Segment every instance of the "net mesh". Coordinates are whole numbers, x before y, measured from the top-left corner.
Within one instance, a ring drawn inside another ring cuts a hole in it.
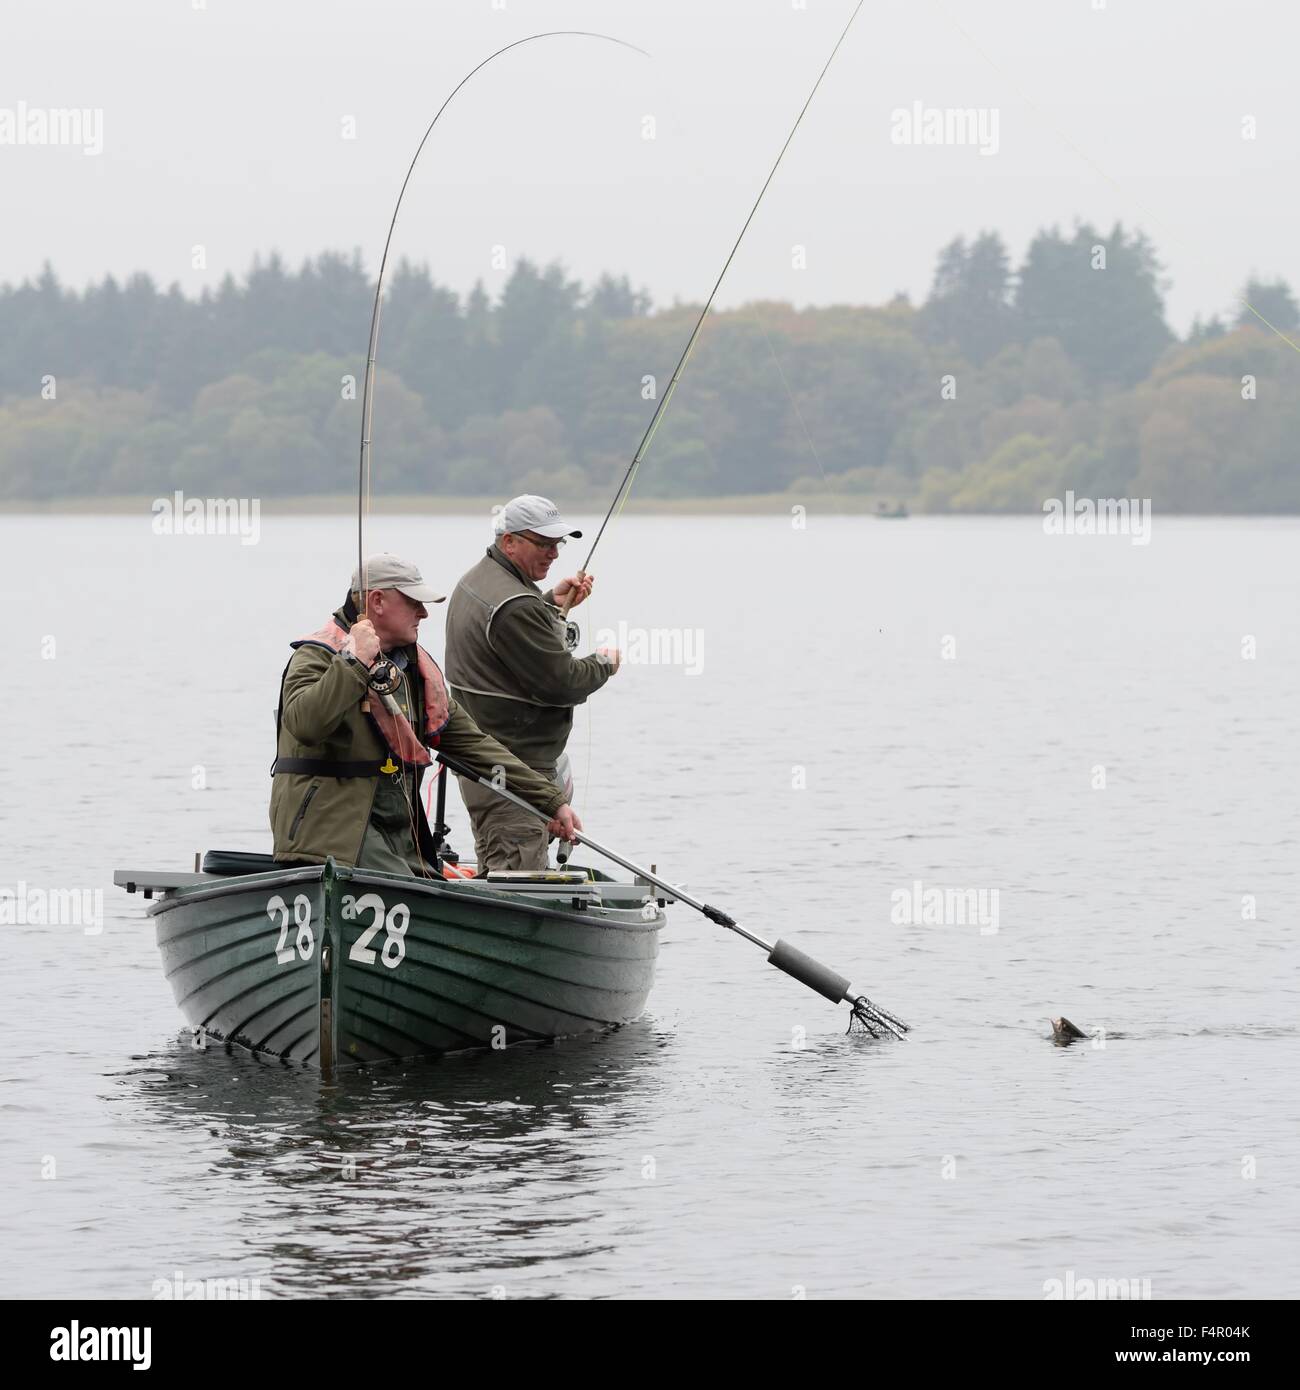
[[[859,996],[853,1001],[847,1033],[866,1033],[875,1038],[890,1034],[901,1039],[909,1030],[909,1026],[883,1008],[876,1005],[865,996]]]

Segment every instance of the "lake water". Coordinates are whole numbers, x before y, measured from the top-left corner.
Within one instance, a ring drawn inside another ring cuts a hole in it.
[[[844,1035],[845,1014],[766,965],[762,953],[680,906],[672,910],[647,1017],[617,1034],[344,1076],[335,1084],[241,1055],[192,1051],[161,970],[143,902],[110,887],[115,867],[189,868],[200,848],[270,849],[266,816],[276,694],[289,639],[317,627],[342,598],[356,547],[347,517],[262,518],[258,545],[227,536],[156,536],[142,517],[0,517],[10,607],[1,680],[7,733],[0,887],[103,889],[103,930],[4,924],[0,1081],[0,1295],[152,1297],[163,1280],[244,1279],[263,1296],[684,1297],[968,1296],[1042,1299],[1054,1280],[1127,1279],[1156,1298],[1300,1295],[1300,1175],[1297,754],[1299,522],[1156,518],[1152,538],[1048,536],[1035,518],[878,520],[813,514],[801,530],[789,518],[623,517],[603,541],[583,633],[620,628],[659,663],[628,666],[580,717],[571,750],[588,830],[699,892],[763,935],[790,937],[914,1025],[903,1044]],[[408,555],[447,589],[487,543],[485,518],[374,517],[370,546]],[[972,891],[978,920],[923,920],[933,888]],[[1090,1036],[1067,1050],[1051,1045],[1048,1017],[1065,1013]],[[433,612],[424,642],[441,656],[441,614]]]

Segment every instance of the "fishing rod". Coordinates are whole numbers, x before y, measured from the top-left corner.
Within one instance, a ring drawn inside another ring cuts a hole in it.
[[[692,351],[720,286],[778,168],[838,51],[866,0],[859,0],[801,109],[727,257],[681,354],[665,391],[657,404],[646,429],[605,515],[578,574],[579,582],[586,576],[592,559],[609,522],[630,489],[630,483],[650,443]],[[561,607],[562,614],[566,619],[579,591],[575,586]]]
[[[852,1020],[876,1038],[886,1033],[902,1038],[909,1026],[852,989],[851,983],[794,946],[779,940],[773,943],[747,930],[722,910],[704,903],[578,831],[574,839],[633,873],[663,893],[687,904],[708,918],[768,952],[768,962],[835,1003],[849,1003]],[[419,143],[404,178],[392,216],[380,264],[371,321],[363,391],[361,437],[358,474],[358,527],[357,531],[359,614],[365,617],[367,598],[364,547],[364,522],[371,467],[370,455],[375,371],[385,272],[398,214],[419,157],[437,123],[455,96],[484,66],[514,48],[542,38],[575,36],[602,39],[649,57],[645,51],[625,41],[594,31],[549,31],[512,42],[490,55],[464,76],[438,109]],[[726,259],[661,398],[598,531],[582,568],[584,574],[613,514],[625,494],[672,395],[726,273],[803,118],[865,0],[859,0],[798,115]],[[435,755],[445,768],[482,784],[545,823],[552,819],[508,790],[435,749]],[[572,605],[572,596],[563,608],[566,614]]]
[[[574,830],[573,839],[627,870],[668,896],[684,903],[709,919],[767,952],[768,962],[832,1002],[850,1004],[851,1024],[856,1023],[875,1037],[888,1033],[901,1039],[909,1030],[908,1025],[854,989],[850,981],[783,939],[771,942],[744,927],[723,910],[706,903],[583,833]],[[552,818],[514,793],[436,748],[432,754],[451,772],[482,785],[537,819],[549,823]]]
[[[363,388],[361,437],[358,476],[358,517],[357,521],[358,587],[360,591],[359,617],[366,617],[367,592],[364,547],[364,519],[371,476],[370,452],[373,405],[373,390],[385,273],[397,218],[408,186],[421,153],[438,121],[461,89],[482,69],[497,58],[515,48],[538,40],[556,37],[582,37],[611,42],[646,57],[650,56],[646,51],[624,40],[597,31],[549,31],[528,36],[505,45],[480,62],[464,76],[439,107],[421,139],[408,168],[393,211],[380,263],[370,326],[367,360]]]

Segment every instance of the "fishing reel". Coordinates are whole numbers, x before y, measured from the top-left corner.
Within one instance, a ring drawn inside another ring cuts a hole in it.
[[[395,663],[386,657],[379,657],[369,669],[367,676],[367,683],[372,691],[380,695],[388,695],[397,690],[401,683],[401,674]]]
[[[581,638],[581,629],[577,622],[568,618],[566,609],[558,604],[552,604],[551,615],[556,624],[560,636],[567,651],[571,654],[575,654],[579,646]]]

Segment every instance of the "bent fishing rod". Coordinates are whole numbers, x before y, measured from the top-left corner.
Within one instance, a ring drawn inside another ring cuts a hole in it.
[[[576,840],[633,873],[663,893],[687,904],[714,922],[767,951],[769,962],[835,1003],[848,1002],[852,1020],[875,1037],[888,1033],[901,1038],[909,1026],[852,989],[851,982],[782,940],[771,943],[743,927],[725,912],[697,899],[580,832],[575,832]],[[486,65],[517,46],[549,37],[589,37],[611,42],[648,57],[644,50],[612,36],[588,31],[552,31],[523,38],[503,47],[475,66],[450,93],[429,124],[410,163],[393,212],[380,265],[372,314],[363,392],[358,481],[358,565],[359,613],[366,614],[366,585],[364,543],[366,493],[371,475],[370,453],[375,371],[384,279],[397,217],[417,162],[435,126],[457,93]],[[609,522],[624,497],[684,369],[719,288],[803,118],[863,4],[859,0],[802,107],[726,259],[661,398],[598,531],[583,566],[584,574]],[[478,782],[546,823],[552,819],[511,792],[438,751],[437,759],[453,772]],[[572,595],[564,610],[572,606]]]
[[[567,37],[593,38],[612,43],[647,57],[646,51],[624,40],[597,31],[549,31],[528,36],[503,46],[472,68],[450,92],[430,122],[410,162],[393,211],[380,263],[372,311],[363,389],[361,434],[358,475],[358,517],[357,532],[359,615],[365,618],[367,594],[364,546],[364,519],[371,476],[370,453],[375,371],[385,274],[396,223],[405,194],[420,156],[436,125],[458,93],[486,66],[512,49],[543,39]]]
[[[657,404],[640,442],[607,510],[578,575],[579,581],[588,573],[592,558],[611,519],[630,491],[631,482],[646,452],[692,352],[719,288],[760,205],[781,164],[783,158],[833,61],[865,1],[859,0],[817,78],[772,166],[716,279],[675,367],[666,389]],[[578,592],[575,587],[562,605],[562,615],[567,618]]]
[[[876,1038],[888,1033],[900,1039],[910,1030],[908,1025],[855,989],[848,978],[842,976],[793,945],[780,939],[772,943],[741,925],[725,911],[700,900],[628,858],[575,829],[573,839],[629,871],[665,895],[682,902],[714,922],[767,952],[768,962],[835,1004],[848,1003],[851,1011],[851,1027],[855,1023]],[[480,784],[542,822],[549,823],[552,818],[521,797],[436,748],[431,750],[435,758],[454,774]]]

